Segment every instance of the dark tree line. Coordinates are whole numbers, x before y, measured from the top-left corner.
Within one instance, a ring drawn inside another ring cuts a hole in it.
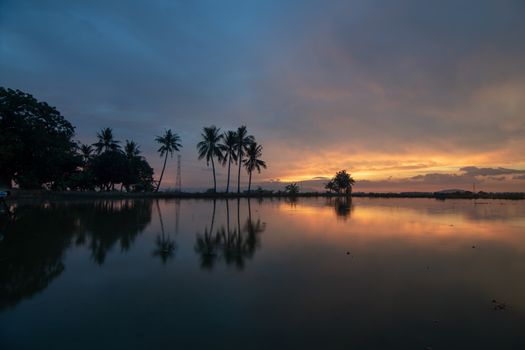
[[[87,191],[91,190],[110,191],[115,190],[138,191],[158,191],[162,182],[168,157],[179,151],[182,147],[179,135],[167,129],[162,136],[158,136],[154,139],[160,146],[157,152],[164,160],[159,180],[155,182],[153,169],[141,154],[140,147],[133,140],[126,140],[124,144],[115,139],[112,128],[104,128],[97,135],[96,143],[90,144],[81,144],[73,139],[75,132],[73,125],[64,118],[56,108],[35,99],[32,95],[16,90],[0,87],[0,188],[11,188],[13,183],[23,189],[39,189]],[[245,168],[248,175],[248,192],[250,192],[253,172],[266,168],[266,162],[262,160],[262,148],[248,132],[245,126],[223,133],[215,126],[203,127],[202,140],[197,146],[199,159],[206,159],[208,165],[212,165],[213,175],[213,191],[217,192],[216,165],[228,166],[226,192],[230,192],[231,165],[237,165],[237,194],[241,191],[241,168]]]
[[[139,146],[133,141],[126,141],[123,150],[119,141],[114,139],[112,129],[106,128],[97,134],[97,141],[92,145],[82,145],[74,140],[75,128],[60,113],[56,108],[37,100],[31,95],[18,90],[7,89],[0,87],[0,188],[10,188],[14,182],[22,189],[35,189],[46,188],[54,190],[113,190],[117,184],[128,191],[148,191],[153,189],[153,170],[146,160],[140,154]]]

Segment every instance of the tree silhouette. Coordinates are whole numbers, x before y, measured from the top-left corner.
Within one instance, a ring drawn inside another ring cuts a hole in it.
[[[140,148],[136,142],[127,140],[126,141],[124,148],[124,152],[127,158],[131,160],[132,159],[139,156],[141,152],[140,149]]]
[[[249,175],[249,180],[248,193],[251,189],[251,183],[253,170],[257,170],[259,174],[262,168],[266,168],[266,162],[260,159],[262,155],[262,146],[257,144],[256,142],[252,142],[249,146],[246,154],[248,159],[244,160],[244,165]]]
[[[237,135],[235,131],[228,131],[223,134],[223,141],[220,145],[222,151],[224,152],[223,165],[227,163],[228,165],[227,182],[226,193],[230,192],[229,191],[230,181],[230,172],[231,164],[237,161]]]
[[[79,149],[81,156],[82,156],[83,164],[84,168],[90,162],[93,157],[93,148],[91,145],[83,144],[82,144]]]
[[[238,173],[237,192],[239,195],[240,191],[240,180],[241,168],[243,161],[243,157],[246,153],[248,146],[255,141],[254,137],[252,135],[248,135],[247,128],[243,125],[238,128],[236,133],[237,135],[237,146],[238,168]]]
[[[13,181],[21,188],[38,189],[45,185],[54,189],[67,189],[66,181],[82,164],[77,152],[77,144],[72,139],[75,130],[72,124],[65,119],[56,108],[37,100],[31,95],[18,90],[6,89],[0,86],[0,188],[11,188]]]
[[[162,146],[157,150],[161,157],[164,156],[164,162],[159,181],[156,188],[156,193],[159,190],[163,177],[166,165],[168,154],[172,157],[175,151],[179,151],[182,146],[180,142],[180,138],[178,134],[171,131],[171,129],[165,130],[164,136],[157,136],[155,141]]]
[[[216,192],[216,178],[214,158],[216,157],[220,163],[224,158],[221,148],[219,144],[223,137],[220,133],[220,129],[213,125],[212,126],[203,128],[203,132],[201,134],[202,140],[197,144],[198,154],[198,160],[205,158],[208,166],[211,160],[213,174],[214,188],[214,192]]]
[[[345,171],[347,170],[342,170],[337,172],[335,176],[329,182],[325,184],[325,188],[331,192],[334,191],[338,193],[343,193],[350,194],[352,191],[352,187],[355,183],[355,180],[351,177],[352,176]]]
[[[113,134],[113,130],[108,127],[103,129],[98,133],[97,132],[97,137],[98,141],[94,144],[97,154],[100,154],[106,151],[116,151],[120,150],[120,144],[119,146],[120,141],[115,140]]]
[[[293,196],[298,194],[300,190],[298,184],[296,183],[291,183],[285,186],[285,192],[289,195]]]

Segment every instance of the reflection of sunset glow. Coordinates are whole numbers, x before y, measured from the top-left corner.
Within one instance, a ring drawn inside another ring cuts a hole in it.
[[[446,209],[442,209],[431,201],[406,201],[386,200],[377,204],[371,204],[366,200],[354,200],[347,220],[338,220],[334,207],[334,203],[324,205],[323,201],[316,202],[300,201],[293,207],[286,203],[280,203],[278,207],[280,212],[285,212],[294,219],[289,223],[296,226],[307,237],[323,236],[334,238],[350,235],[357,237],[364,242],[370,242],[376,240],[395,239],[425,245],[433,245],[437,249],[451,249],[450,243],[455,241],[458,245],[454,245],[457,249],[479,241],[488,242],[504,242],[519,249],[525,250],[525,237],[521,234],[525,228],[525,220],[520,212],[521,208],[519,203],[508,202],[496,205],[496,209],[502,209],[501,213],[508,215],[501,219],[495,219],[490,211],[484,212],[487,208],[494,209],[494,203],[490,206],[476,205],[470,201],[461,201],[455,202]]]

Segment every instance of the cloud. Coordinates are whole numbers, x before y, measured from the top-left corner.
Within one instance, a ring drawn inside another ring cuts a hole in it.
[[[320,2],[299,0],[171,2],[167,1],[27,1],[5,0],[0,2],[0,47],[2,84],[27,91],[55,106],[77,127],[77,138],[90,144],[101,127],[114,127],[117,138],[136,140],[159,175],[163,160],[157,155],[154,136],[171,127],[182,136],[183,187],[207,187],[212,175],[200,169],[206,164],[197,160],[195,148],[202,127],[213,123],[228,130],[244,123],[264,146],[264,157],[270,168],[253,180],[325,178],[344,167],[360,178],[374,179],[378,186],[394,185],[396,179],[419,184],[469,180],[469,176],[498,176],[522,174],[501,172],[524,166],[525,114],[525,39],[524,2],[520,0],[461,2],[446,0],[430,4],[412,0],[398,2],[357,0]],[[165,176],[167,185],[174,184],[176,162],[169,160]],[[465,164],[476,164],[452,176],[433,175],[459,168]],[[391,182],[379,182],[393,175]],[[409,179],[427,174],[426,178]]]
[[[461,171],[465,173],[465,175],[472,176],[494,176],[499,175],[520,174],[525,174],[525,170],[513,169],[499,167],[497,168],[480,168],[473,166],[466,166],[468,167],[463,167],[459,169]]]

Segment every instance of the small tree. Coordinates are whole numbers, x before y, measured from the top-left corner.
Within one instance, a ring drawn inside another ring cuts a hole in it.
[[[330,193],[335,192],[337,192],[337,189],[335,183],[333,179],[332,179],[327,183],[325,185],[325,189],[329,191]]]
[[[351,177],[352,176],[345,171],[347,170],[342,170],[337,172],[333,179],[328,182],[324,187],[331,192],[332,190],[338,193],[343,193],[350,194],[352,191],[352,187],[355,183],[355,180]]]
[[[285,192],[289,195],[293,196],[298,194],[300,190],[300,189],[297,183],[292,183],[285,186]]]

